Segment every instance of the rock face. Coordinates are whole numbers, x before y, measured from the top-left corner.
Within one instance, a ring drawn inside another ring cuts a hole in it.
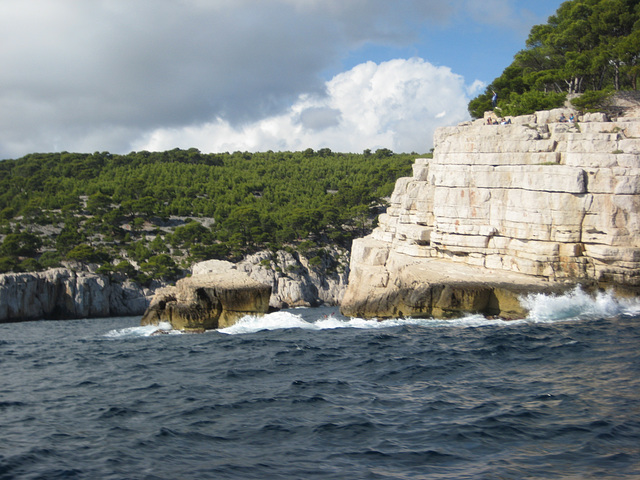
[[[349,285],[342,304],[343,314],[357,316],[433,315],[437,317],[472,310],[495,315],[517,316],[526,313],[517,307],[517,295],[527,291],[555,291],[578,283],[611,287],[632,292],[640,291],[640,118],[626,118],[610,121],[602,114],[585,115],[577,124],[556,122],[562,112],[568,119],[571,112],[566,108],[513,118],[508,125],[487,125],[484,119],[436,130],[433,159],[416,159],[412,176],[398,180],[386,214],[380,216],[379,225],[370,236],[354,242],[351,259]]]
[[[127,281],[122,283],[112,281],[105,276],[84,272],[75,272],[61,267],[43,272],[31,273],[7,274],[0,275],[0,322],[6,322],[45,319],[67,319],[97,317],[139,315],[143,313],[150,301],[149,291],[133,283]]]
[[[141,321],[141,325],[152,325],[167,321],[175,330],[200,331],[230,326],[245,315],[265,314],[268,310],[271,287],[253,280],[229,262],[213,260],[199,264],[195,267],[193,276],[179,280],[174,287],[168,287],[158,290]]]
[[[155,291],[164,296],[166,290],[144,288],[130,281],[115,281],[106,276],[63,268],[59,268],[37,273],[0,274],[0,322],[48,319],[67,319],[142,315],[149,307]],[[280,251],[276,252],[264,251],[248,257],[231,269],[234,275],[246,274],[258,283],[270,286],[272,293],[267,302],[267,307],[282,308],[305,306],[316,306],[321,304],[338,305],[345,291],[348,277],[348,252],[336,247],[324,247],[315,262],[296,252]],[[192,269],[193,276],[218,271],[220,265],[213,261],[194,265]],[[223,261],[224,269],[231,265]]]
[[[321,304],[332,305],[339,305],[345,292],[348,280],[348,256],[347,252],[336,247],[323,247],[323,255],[314,257],[318,260],[315,266],[305,256],[298,253],[281,250],[274,253],[267,251],[260,252],[246,258],[237,265],[238,270],[245,272],[256,281],[266,284],[271,285],[272,291],[269,307],[276,308],[307,307],[317,306]]]

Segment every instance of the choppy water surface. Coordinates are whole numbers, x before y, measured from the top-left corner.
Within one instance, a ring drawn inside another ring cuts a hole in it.
[[[523,479],[640,478],[640,304],[603,295],[594,300],[578,292],[562,297],[530,297],[531,318],[511,323],[474,316],[451,321],[401,319],[381,322],[343,318],[332,308],[282,311],[259,318],[248,317],[234,327],[210,333],[153,335],[151,327],[139,327],[139,317],[0,325],[0,479]]]

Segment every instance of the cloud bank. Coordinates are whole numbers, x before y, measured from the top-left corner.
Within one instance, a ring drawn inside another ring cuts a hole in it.
[[[0,158],[12,158],[36,151],[110,151],[122,154],[137,148],[170,148],[193,145],[204,150],[254,150],[329,147],[336,151],[383,147],[399,151],[426,150],[434,126],[463,120],[470,91],[463,78],[441,65],[436,67],[418,53],[394,61],[352,62],[354,54],[369,45],[411,48],[426,29],[453,23],[461,15],[476,15],[475,0],[396,0],[124,0],[2,0],[0,10]],[[491,0],[492,8],[483,14],[481,22],[517,28],[520,13],[510,14],[517,0]]]
[[[467,108],[467,88],[462,77],[453,73],[447,67],[436,67],[421,59],[416,58],[408,60],[394,60],[378,64],[367,62],[336,76],[326,84],[326,95],[302,94],[286,112],[235,128],[222,118],[200,125],[181,128],[158,128],[135,146],[137,150],[164,150],[176,147],[185,148],[194,146],[203,151],[301,150],[307,148],[325,148],[345,152],[359,152],[365,149],[389,148],[397,152],[427,152],[432,145],[433,132],[438,126],[456,123],[468,118]]]

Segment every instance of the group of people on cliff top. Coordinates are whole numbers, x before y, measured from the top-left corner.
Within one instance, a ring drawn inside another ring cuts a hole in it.
[[[563,112],[560,116],[558,121],[561,123],[569,122],[570,123],[574,123],[575,121],[575,117],[573,113],[572,112],[568,120],[567,119],[564,114]]]
[[[510,124],[512,123],[510,118],[505,120],[505,118],[501,118],[500,120],[496,119],[492,119],[492,117],[488,117],[487,120],[487,125],[505,125]]]
[[[487,125],[506,125],[512,123],[510,118],[505,120],[505,118],[497,119],[494,120],[490,115],[487,119]],[[573,113],[570,116],[568,120],[563,112],[559,117],[558,122],[563,123],[575,123],[575,117]]]

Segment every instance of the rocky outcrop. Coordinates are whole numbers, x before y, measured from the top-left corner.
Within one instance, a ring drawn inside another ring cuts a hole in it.
[[[77,272],[62,268],[58,268],[42,272],[30,273],[4,274],[0,275],[0,322],[6,322],[45,319],[72,319],[96,317],[139,315],[143,313],[149,304],[151,298],[149,290],[129,281],[117,282],[105,276],[86,272]]]
[[[242,271],[258,282],[270,285],[272,289],[270,301],[271,308],[311,307],[323,304],[328,305],[339,305],[345,292],[348,280],[348,254],[345,250],[332,246],[326,246],[310,258],[297,252],[282,250],[275,252],[263,251],[246,258],[237,265],[238,270]],[[198,267],[194,266],[194,272]]]
[[[229,262],[213,260],[196,265],[193,276],[180,279],[174,287],[168,287],[158,290],[141,321],[141,325],[153,325],[168,321],[175,330],[194,331],[202,331],[230,326],[246,315],[264,314],[268,311],[271,287],[253,280],[246,274],[237,270],[235,265]]]
[[[67,319],[143,315],[149,306],[156,290],[160,296],[165,290],[144,287],[123,278],[119,279],[80,270],[83,266],[79,264],[72,268],[58,268],[43,272],[0,275],[0,322],[47,319]],[[272,293],[267,304],[272,308],[326,305],[338,305],[346,288],[348,276],[348,256],[346,251],[337,247],[328,246],[305,256],[295,251],[261,252],[246,258],[233,269],[236,273],[245,273],[257,283],[271,286]],[[195,264],[192,269],[193,276],[216,271],[216,261]]]
[[[342,304],[342,313],[355,316],[446,315],[468,310],[495,315],[518,316],[525,314],[512,300],[525,291],[554,291],[580,283],[637,293],[640,287],[640,118],[626,118],[610,121],[602,114],[591,114],[580,118],[578,123],[557,122],[563,112],[568,119],[572,112],[560,109],[510,119],[510,125],[488,125],[485,119],[436,130],[433,159],[416,159],[412,177],[398,180],[386,214],[380,216],[379,225],[370,236],[354,242],[351,259],[349,285]]]

